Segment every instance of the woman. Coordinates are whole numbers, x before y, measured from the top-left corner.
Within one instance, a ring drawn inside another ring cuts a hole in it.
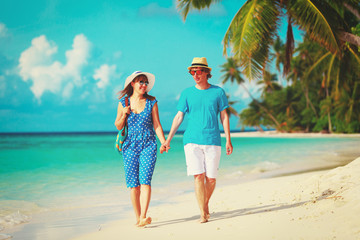
[[[165,141],[165,139],[162,127],[160,123],[157,102],[156,98],[147,94],[154,87],[155,78],[154,74],[137,71],[127,77],[124,87],[120,94],[116,120],[115,125],[118,130],[122,129],[126,120],[128,127],[128,134],[122,146],[125,174],[127,187],[131,189],[130,192],[132,204],[136,215],[136,225],[142,227],[151,223],[151,218],[146,216],[151,196],[151,182],[157,155],[157,146],[155,132],[162,145]],[[128,98],[128,107],[125,103],[125,98]],[[162,154],[164,147],[159,148]]]

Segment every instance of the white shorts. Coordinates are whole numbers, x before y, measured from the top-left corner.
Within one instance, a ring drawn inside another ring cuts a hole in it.
[[[217,176],[219,165],[221,154],[221,146],[211,145],[201,145],[189,143],[184,146],[187,168],[187,175],[196,175],[206,173],[206,176],[210,178],[216,178]]]

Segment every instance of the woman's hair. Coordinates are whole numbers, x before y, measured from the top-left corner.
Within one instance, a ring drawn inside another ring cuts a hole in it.
[[[120,99],[126,95],[129,97],[131,97],[133,93],[133,88],[131,84],[132,83],[129,83],[126,88],[118,92],[119,96],[119,100]],[[134,78],[132,82],[136,82],[137,81],[141,78],[143,77],[144,78],[147,80],[149,79],[143,74],[141,74]],[[150,95],[146,92],[144,95],[144,97],[150,100],[154,100],[156,98]]]

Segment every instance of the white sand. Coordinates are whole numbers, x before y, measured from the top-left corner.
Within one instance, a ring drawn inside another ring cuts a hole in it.
[[[210,204],[212,215],[209,223],[203,224],[197,223],[199,212],[194,194],[192,193],[168,199],[168,203],[157,206],[150,206],[149,214],[153,219],[153,223],[145,228],[139,229],[134,226],[134,218],[132,214],[125,220],[102,225],[100,230],[96,230],[92,233],[78,237],[77,240],[122,239],[218,239],[303,239],[309,240],[316,239],[360,239],[360,157],[349,164],[329,171],[315,172],[276,178],[262,179],[235,185],[216,188]]]

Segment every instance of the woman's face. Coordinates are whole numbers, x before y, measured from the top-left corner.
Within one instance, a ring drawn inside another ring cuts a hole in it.
[[[149,83],[146,77],[145,76],[141,76],[139,77],[131,83],[132,86],[135,92],[137,92],[139,94],[145,94],[146,92],[148,83]]]

